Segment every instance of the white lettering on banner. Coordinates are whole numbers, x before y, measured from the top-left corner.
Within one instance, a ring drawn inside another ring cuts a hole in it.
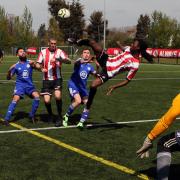
[[[175,58],[180,57],[180,49],[164,49],[152,48],[148,48],[147,50],[147,54],[148,52],[149,54],[155,56],[153,57],[158,57],[171,58]]]

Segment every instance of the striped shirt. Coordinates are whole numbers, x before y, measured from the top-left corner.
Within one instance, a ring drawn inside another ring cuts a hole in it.
[[[115,76],[117,74],[121,72],[126,71],[128,72],[126,78],[129,80],[131,80],[135,75],[138,70],[139,66],[139,60],[133,57],[130,52],[130,47],[126,47],[125,51],[121,54],[113,58],[109,57],[106,63],[107,73],[109,78],[111,78]]]
[[[37,62],[38,63],[42,64],[43,68],[47,70],[47,72],[43,72],[43,80],[55,80],[61,78],[61,65],[62,65],[61,61],[56,61],[52,63],[51,60],[54,58],[59,60],[63,59],[63,60],[67,58],[67,56],[64,51],[63,51],[60,49],[56,49],[56,51],[54,52],[49,51],[49,48],[45,48],[47,49],[44,49],[40,52],[38,57]]]

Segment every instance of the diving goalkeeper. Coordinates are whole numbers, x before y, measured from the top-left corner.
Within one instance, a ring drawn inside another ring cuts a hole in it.
[[[171,162],[171,153],[176,151],[180,151],[180,131],[177,131],[162,137],[158,142],[157,149],[157,173],[158,179],[162,179],[164,180],[168,179],[169,170]],[[160,135],[168,129],[169,127],[175,120],[180,114],[180,94],[178,94],[173,100],[171,107],[169,109],[161,118],[156,124],[153,129],[149,132],[141,148],[136,152],[141,158],[148,157],[149,157],[149,150],[152,146],[152,142]]]

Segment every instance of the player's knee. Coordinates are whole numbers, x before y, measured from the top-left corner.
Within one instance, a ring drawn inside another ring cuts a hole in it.
[[[46,104],[50,104],[51,103],[50,99],[44,99],[44,103]]]
[[[81,98],[75,98],[74,100],[76,105],[80,105],[82,101]]]
[[[82,101],[80,100],[82,99],[79,99],[75,101],[77,105],[80,105]]]
[[[34,99],[40,99],[40,97],[39,93],[35,93],[34,95]]]

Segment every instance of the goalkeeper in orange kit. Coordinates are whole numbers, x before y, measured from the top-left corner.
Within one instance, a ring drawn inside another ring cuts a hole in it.
[[[168,179],[169,169],[171,162],[171,153],[176,151],[180,151],[180,130],[172,133],[162,137],[159,141],[157,147],[157,173],[158,179],[164,179],[162,180]],[[156,124],[153,129],[149,132],[141,148],[136,152],[141,158],[148,157],[149,157],[149,150],[152,146],[152,143],[154,139],[155,139],[167,129],[180,114],[180,94],[178,94],[173,100],[172,104],[168,111],[166,112]]]

